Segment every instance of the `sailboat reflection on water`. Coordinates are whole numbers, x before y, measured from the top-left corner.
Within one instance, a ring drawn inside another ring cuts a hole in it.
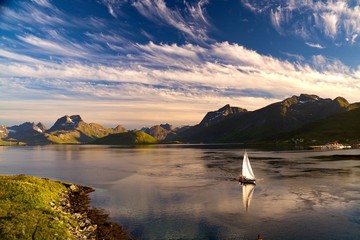
[[[240,183],[241,186],[242,184],[242,191],[243,201],[243,205],[245,210],[248,211],[252,198],[255,189],[255,185],[254,184],[244,183]]]

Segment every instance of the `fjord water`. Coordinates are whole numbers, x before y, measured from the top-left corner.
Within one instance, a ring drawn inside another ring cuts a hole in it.
[[[110,213],[113,220],[121,224],[137,239],[256,239],[259,233],[267,240],[272,239],[360,239],[360,189],[359,185],[360,169],[359,150],[316,151],[266,151],[247,149],[251,163],[258,181],[248,207],[243,205],[243,187],[233,180],[239,175],[244,151],[241,146],[199,145],[180,145],[172,146],[162,145],[138,148],[99,146],[66,146],[0,147],[0,174],[27,174],[91,186],[96,190],[92,195],[93,205],[103,208]],[[335,159],[331,155],[339,155]]]

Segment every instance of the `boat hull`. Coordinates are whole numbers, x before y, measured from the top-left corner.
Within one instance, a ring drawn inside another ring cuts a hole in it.
[[[252,184],[256,185],[256,180],[255,179],[251,179],[239,178],[239,182],[243,184]]]

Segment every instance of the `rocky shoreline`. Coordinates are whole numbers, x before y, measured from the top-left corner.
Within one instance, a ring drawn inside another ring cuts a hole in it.
[[[78,223],[69,230],[75,239],[112,240],[116,240],[131,239],[128,233],[118,224],[111,222],[108,214],[104,210],[96,208],[90,206],[90,200],[89,193],[95,191],[92,188],[73,184],[64,183],[67,189],[63,196],[58,204],[50,202],[50,205],[57,210],[71,215],[72,220],[73,219]]]
[[[92,188],[59,181],[54,181],[47,178],[42,178],[20,174],[15,176],[9,175],[0,175],[0,239],[24,239],[41,240],[45,239],[64,240],[82,240],[86,239],[97,240],[116,240],[131,239],[128,233],[118,224],[111,222],[108,214],[103,210],[90,206],[90,198],[89,193],[95,190]]]

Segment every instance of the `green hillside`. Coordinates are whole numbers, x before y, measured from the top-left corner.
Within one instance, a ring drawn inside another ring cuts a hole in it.
[[[283,138],[290,142],[290,139],[302,139],[301,141],[305,144],[311,144],[316,143],[320,144],[327,143],[333,141],[338,141],[342,143],[352,143],[360,141],[360,109],[358,108],[354,110],[332,116],[325,119],[308,124],[304,126],[299,129],[288,134]]]
[[[95,144],[114,145],[126,145],[147,144],[153,144],[158,142],[155,138],[144,132],[135,130],[136,131],[131,131],[123,133],[113,134],[107,136],[102,138],[100,138],[91,143]]]
[[[99,124],[93,123],[88,124],[82,121],[81,121],[76,128],[67,130],[59,130],[44,134],[47,140],[53,143],[64,144],[75,144],[91,142],[96,139],[101,138],[108,135],[108,134],[113,133],[114,130],[109,128],[105,128]]]
[[[21,142],[13,142],[5,141],[1,139],[0,140],[0,146],[8,146],[21,145],[25,145],[25,143]]]

